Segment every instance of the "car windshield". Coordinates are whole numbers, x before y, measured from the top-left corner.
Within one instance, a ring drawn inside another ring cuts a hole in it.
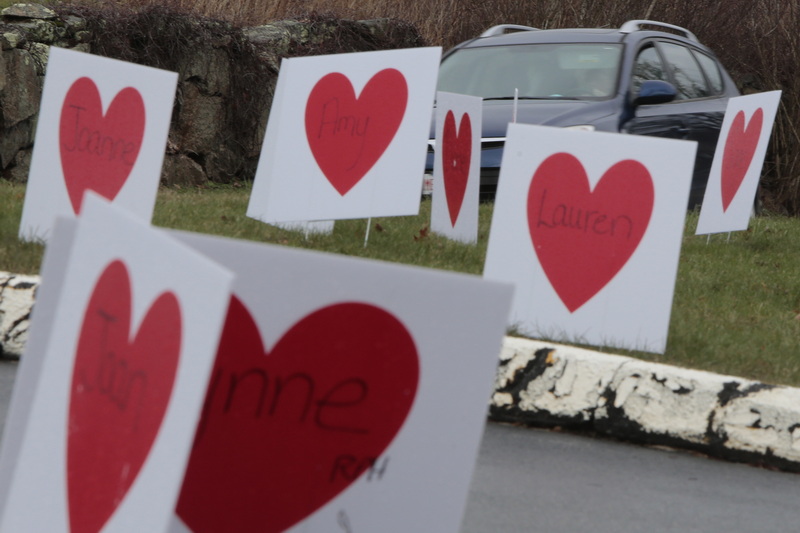
[[[520,99],[583,99],[592,100],[612,97],[616,89],[622,49],[621,45],[604,43],[559,43],[477,47],[458,50],[445,58],[441,64],[437,90],[482,97],[486,99],[514,99],[516,88]]]

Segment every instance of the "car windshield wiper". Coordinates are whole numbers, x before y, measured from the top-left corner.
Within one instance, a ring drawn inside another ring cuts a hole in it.
[[[516,98],[519,100],[580,100],[580,98],[574,97],[565,96],[557,95],[551,95],[549,96],[538,97],[526,96],[520,96]],[[503,96],[501,97],[484,97],[483,100],[486,101],[491,100],[495,101],[500,100],[514,100],[515,96]]]

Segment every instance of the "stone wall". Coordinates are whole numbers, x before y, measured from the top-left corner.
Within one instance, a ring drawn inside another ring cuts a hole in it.
[[[348,21],[338,20],[282,21],[258,27],[236,28],[217,21],[205,21],[174,13],[112,12],[108,20],[96,11],[82,11],[65,6],[51,9],[37,4],[17,4],[0,11],[0,177],[17,182],[26,182],[27,178],[49,48],[55,46],[137,62],[178,72],[179,78],[161,183],[172,185],[201,185],[208,181],[224,183],[252,179],[258,160],[280,62],[284,57],[325,53],[420,46],[423,42],[415,29],[408,24],[392,20]]]

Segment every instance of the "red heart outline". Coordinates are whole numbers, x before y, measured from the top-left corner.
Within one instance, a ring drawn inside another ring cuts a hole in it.
[[[85,191],[91,190],[109,200],[113,200],[127,181],[140,151],[145,127],[145,108],[141,93],[132,87],[123,88],[114,98],[104,116],[100,94],[93,80],[86,76],[75,81],[68,91],[62,105],[59,127],[59,148],[65,184],[75,214],[79,215]]]
[[[463,202],[469,176],[472,150],[472,130],[470,117],[469,113],[463,113],[457,133],[454,115],[452,111],[448,111],[445,117],[442,136],[442,160],[445,194],[452,226],[455,227]]]
[[[651,175],[643,164],[633,160],[623,160],[610,167],[603,175],[592,192],[585,169],[578,159],[568,153],[556,153],[545,159],[536,170],[529,185],[527,204],[528,225],[533,247],[541,265],[553,288],[570,312],[574,312],[606,286],[627,262],[638,246],[649,224],[654,202],[654,190]]]
[[[294,324],[268,353],[264,348],[258,327],[244,304],[235,295],[231,300],[212,376],[176,512],[193,533],[231,532],[244,533],[267,533],[284,531],[319,509],[362,475],[379,458],[401,428],[413,405],[419,380],[419,359],[414,341],[402,323],[391,314],[373,305],[350,302],[335,304],[318,309]],[[341,457],[353,457],[347,475],[337,475]]]
[[[305,112],[305,129],[310,149],[320,169],[334,188],[344,197],[367,173],[381,157],[392,141],[404,117],[408,98],[408,88],[406,80],[401,72],[391,67],[378,72],[369,80],[357,98],[349,78],[338,72],[325,75],[316,83],[307,100]]]
[[[721,189],[723,212],[726,211],[739,189],[750,166],[761,135],[763,123],[763,109],[759,107],[753,114],[749,122],[745,128],[745,116],[743,111],[739,111],[732,122],[729,131],[723,153],[721,176]]]
[[[96,283],[83,318],[74,364],[70,390],[67,447],[67,480],[70,533],[96,533],[100,531],[125,497],[148,455],[158,433],[171,397],[180,354],[182,327],[180,306],[174,292],[163,292],[151,305],[134,338],[130,338],[131,304],[132,294],[128,271],[123,261],[115,260],[106,267]]]

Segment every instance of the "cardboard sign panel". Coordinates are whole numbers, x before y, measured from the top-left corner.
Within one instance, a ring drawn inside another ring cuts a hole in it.
[[[733,98],[729,101],[712,165],[697,227],[696,234],[705,234],[746,230],[752,213],[764,160],[782,91],[772,91]]]
[[[504,152],[484,272],[486,278],[513,282],[516,286],[511,323],[534,337],[660,352],[665,349],[670,313],[696,143],[613,134],[581,132],[537,126],[510,124]]]
[[[275,226],[288,231],[299,231],[305,233],[306,235],[313,234],[331,234],[334,229],[334,221],[297,221],[293,222],[284,222],[274,223]]]
[[[36,394],[38,380],[41,373],[52,328],[56,318],[55,314],[66,272],[64,266],[73,244],[76,219],[60,217],[53,226],[53,231],[45,251],[40,273],[41,282],[36,293],[34,317],[30,324],[28,338],[25,345],[24,362],[19,365],[15,378],[13,394],[7,414],[0,453],[0,490],[0,515],[10,489],[10,475],[17,463],[22,444],[21,436],[25,434],[27,425],[31,421],[30,413]]]
[[[54,233],[72,245],[56,245],[56,256],[49,255],[47,273],[60,264],[65,273],[61,278],[43,283],[43,302],[55,306],[54,311],[36,309],[31,332],[44,337],[33,344],[33,359],[23,358],[11,406],[12,424],[4,434],[0,481],[0,532],[38,531],[84,533],[135,531],[165,531],[174,507],[197,422],[230,293],[231,273],[121,210],[89,194],[84,199],[83,212],[77,224]]]
[[[436,146],[434,166],[434,185],[431,210],[431,230],[455,240],[470,243],[477,242],[478,232],[478,216],[482,114],[482,99],[474,97],[449,93],[439,92],[437,96],[436,119]]]
[[[354,530],[397,532],[419,531],[458,532],[486,414],[486,399],[491,387],[511,296],[511,287],[477,278],[305,251],[175,232],[181,240],[236,272],[236,279],[220,347],[171,532],[335,532],[348,523]]]
[[[418,210],[440,53],[439,47],[283,59],[247,215],[269,223],[303,220],[329,220],[417,214]]]
[[[146,222],[151,219],[161,172],[178,74],[51,46],[19,235],[23,240],[47,240],[56,216],[75,216],[80,213],[85,192],[91,191],[125,208]]]

